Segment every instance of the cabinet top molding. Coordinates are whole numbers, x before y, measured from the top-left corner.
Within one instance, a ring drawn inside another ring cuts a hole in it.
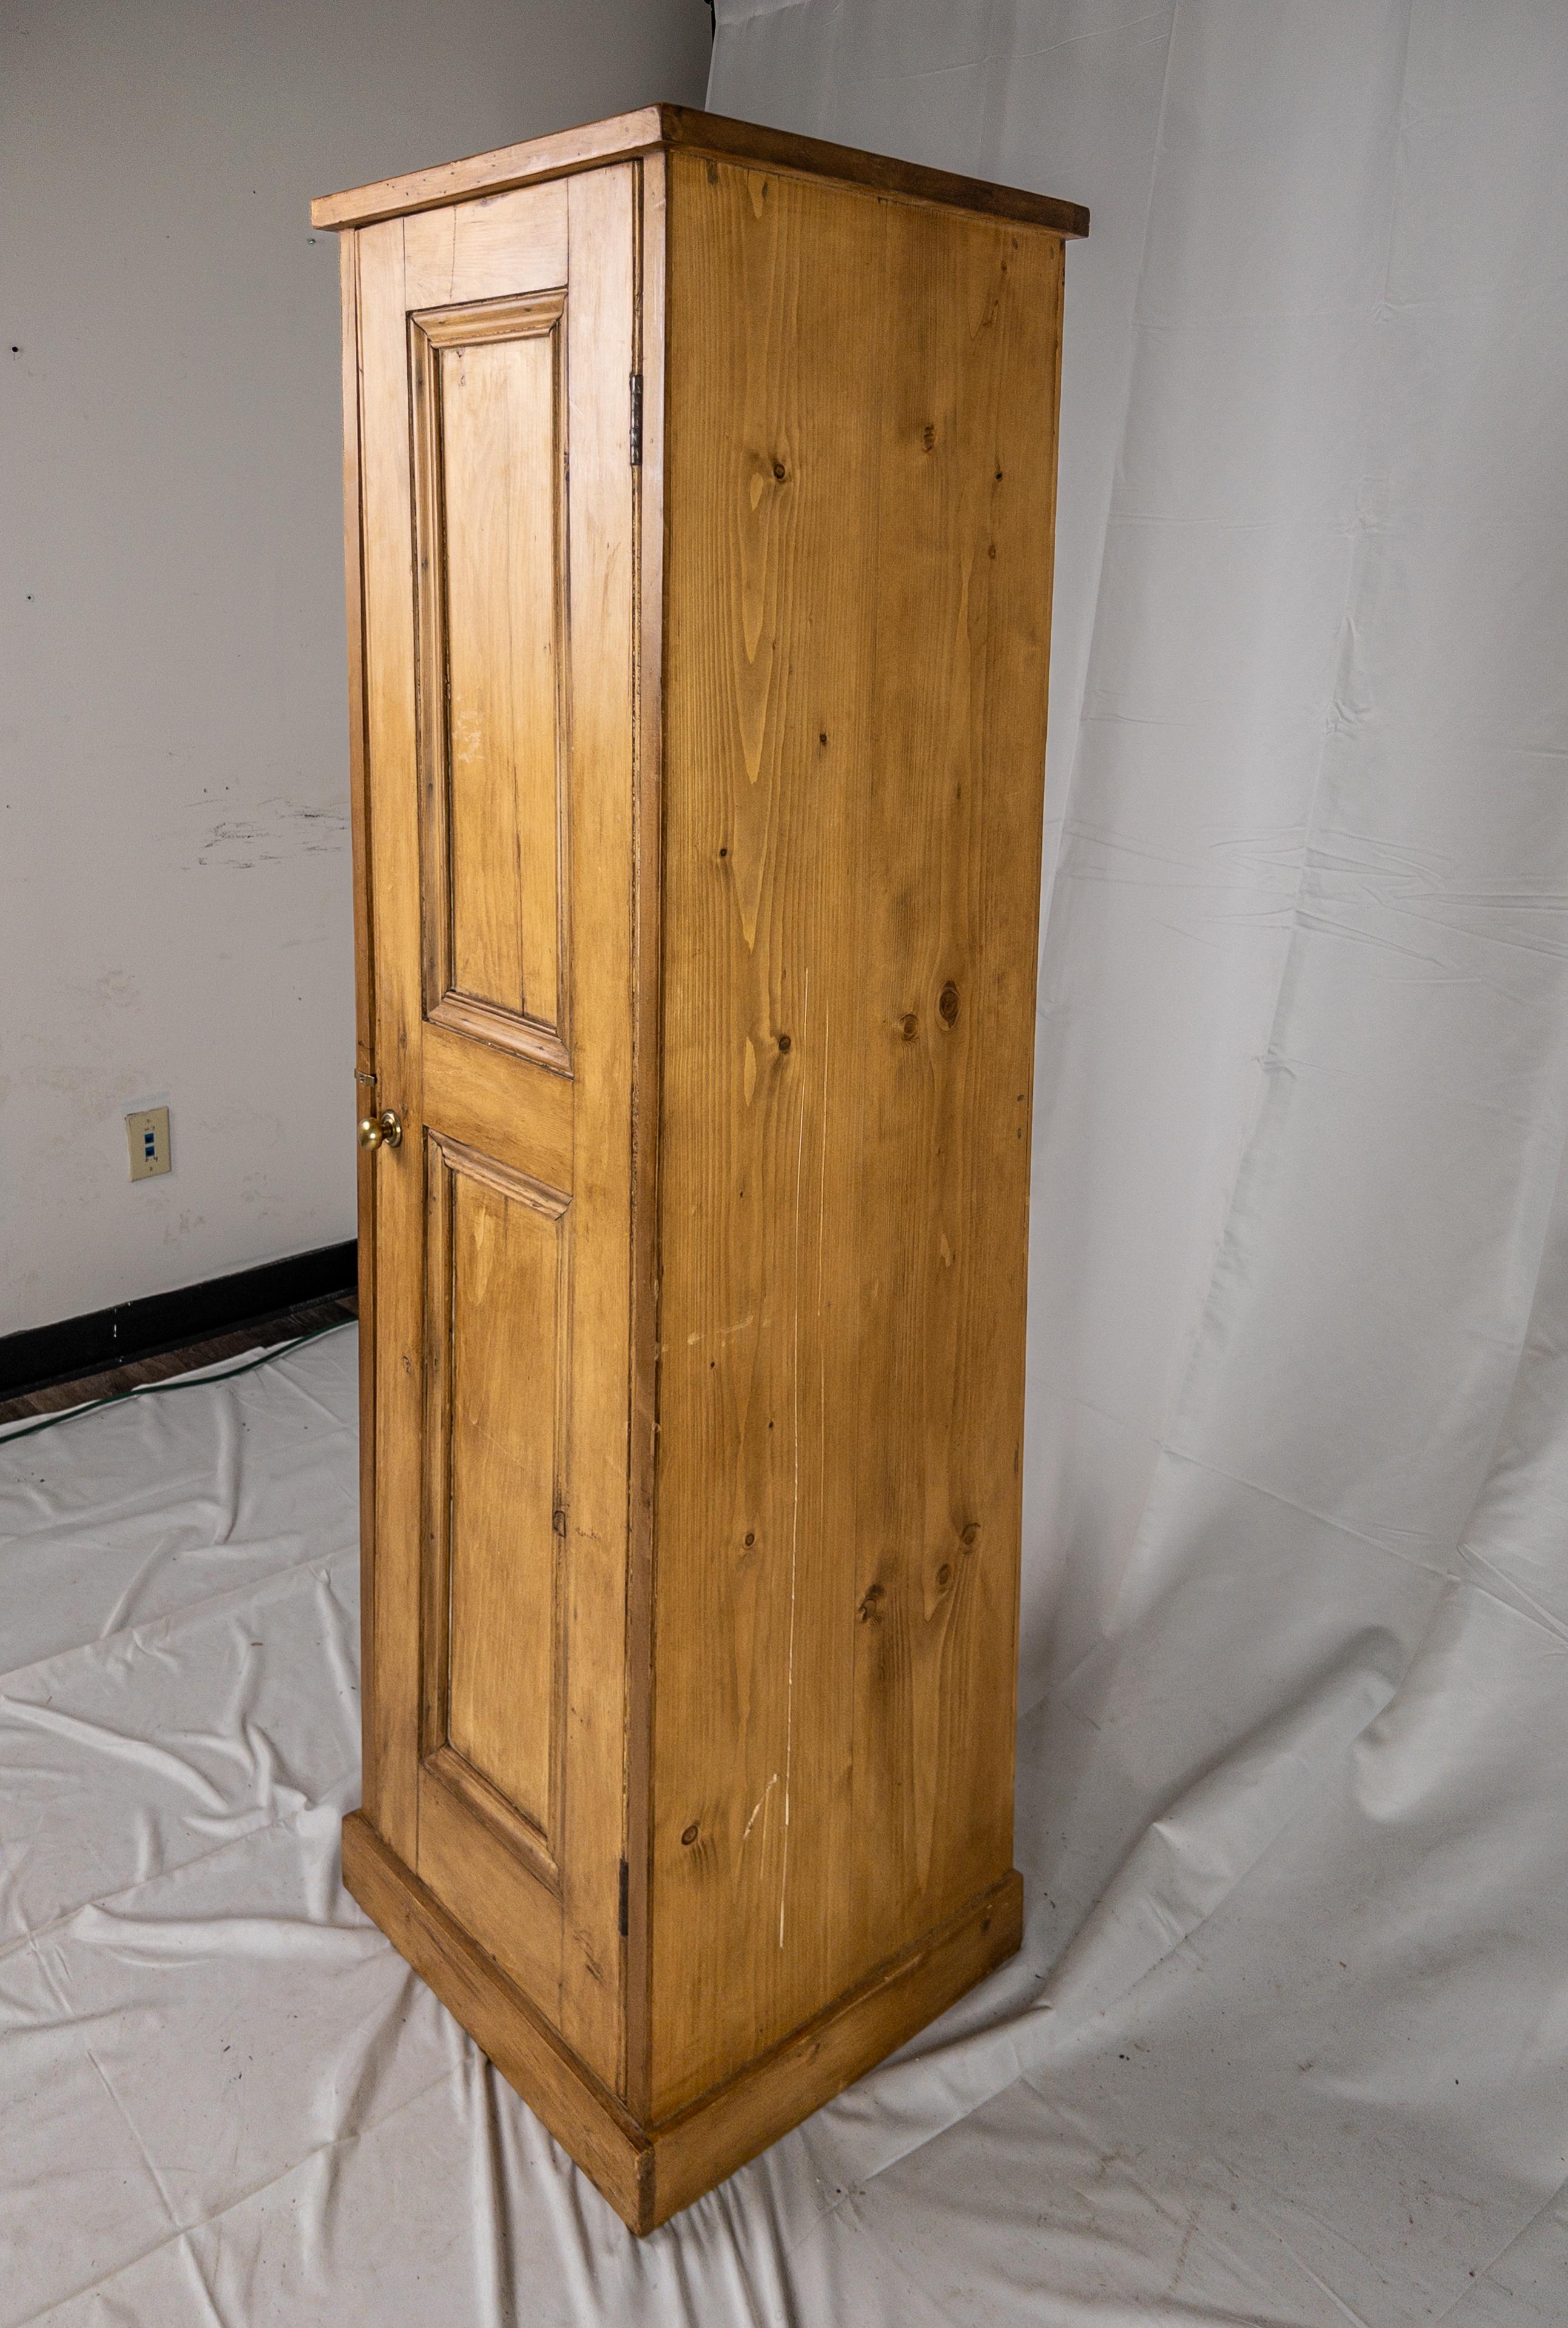
[[[1089,231],[1089,211],[1079,204],[674,105],[656,104],[600,121],[316,199],[310,211],[315,227],[335,230],[502,192],[653,151],[680,149],[865,187],[895,197],[1019,221],[1072,238]]]

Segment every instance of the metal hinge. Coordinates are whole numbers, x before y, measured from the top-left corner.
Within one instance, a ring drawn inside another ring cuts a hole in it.
[[[642,461],[643,419],[643,376],[637,371],[630,374],[630,462],[633,466],[640,465]]]
[[[619,1863],[619,1905],[618,1924],[619,1933],[622,1938],[627,1937],[629,1930],[629,1864],[624,1857]]]

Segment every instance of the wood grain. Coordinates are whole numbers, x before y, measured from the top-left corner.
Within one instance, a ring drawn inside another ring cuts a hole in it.
[[[572,1285],[572,1473],[567,1536],[568,1782],[562,1839],[563,1910],[568,1935],[559,2023],[564,2036],[608,2085],[623,2087],[625,2077],[621,1867],[625,1849],[626,1595],[631,1478],[628,1401],[632,1205],[632,925],[638,871],[634,860],[634,473],[631,464],[629,380],[635,343],[637,164],[625,164],[571,180],[568,376],[571,483],[568,549],[572,650],[573,840],[570,908],[574,934],[575,1238]]]
[[[561,380],[563,292],[416,315],[411,327],[415,446],[415,512],[422,669],[444,674],[445,685],[421,690],[422,750],[427,770],[425,852],[427,1008],[438,1019],[566,1065],[562,888],[568,850],[564,704],[564,446]]]
[[[1016,1871],[916,1942],[878,1967],[850,1994],[838,1998],[769,2052],[749,2062],[730,2079],[651,2130],[653,2162],[644,2228],[652,2228],[703,2194],[914,2035],[1018,1949],[1022,1938],[1022,1883]]]
[[[662,104],[317,199],[312,204],[312,222],[319,229],[336,229],[460,202],[658,151],[689,151],[876,191],[885,195],[1005,218],[1076,238],[1088,234],[1089,212],[1081,205],[688,108]]]
[[[1051,238],[678,155],[671,164],[660,1451],[655,1638],[653,2103],[658,2113],[690,2101],[1009,1866],[1027,1201],[1060,243]]]
[[[471,1038],[474,1030],[433,1012],[426,1023],[422,1050],[428,1121],[441,1123],[449,1136],[549,1187],[570,1188],[574,1148],[574,1085],[568,1078],[557,1075],[530,1075],[521,1082],[496,1070],[493,1045]]]
[[[520,281],[562,287],[567,281],[568,221],[567,188],[558,183],[485,194],[436,211],[427,210],[406,218],[407,300],[411,312],[502,298],[513,293]]]
[[[644,2213],[649,2147],[611,2090],[587,2072],[538,2010],[527,1985],[520,1984],[474,1942],[461,1922],[397,1855],[362,1814],[351,1814],[343,1826],[343,1878],[348,1890],[522,2096],[552,2135],[587,2171],[622,2217],[637,2229]]]
[[[365,1632],[365,1798],[387,1842],[409,1862],[417,1861],[420,1619],[423,1498],[424,1211],[422,1115],[420,831],[411,580],[413,560],[402,220],[391,220],[358,234],[361,486],[362,503],[366,801],[371,880],[375,1091],[378,1107],[394,1110],[410,1129],[400,1150],[380,1150],[364,1166],[375,1171],[372,1219],[360,1232],[371,1253],[375,1467],[372,1512],[376,1557]]]
[[[452,612],[447,703],[451,738],[454,981],[461,990],[553,1027],[558,1011],[557,759],[557,554],[554,482],[559,467],[552,333],[549,338],[486,343],[444,352],[445,497],[464,522],[452,524],[449,539],[463,549],[449,563],[446,584]]]
[[[441,1685],[445,1715],[432,1745],[449,1744],[534,1829],[548,1850],[555,1833],[561,1783],[562,1643],[559,1547],[564,1525],[569,1280],[568,1199],[444,1141],[432,1161],[433,1208],[442,1216],[432,1236],[431,1311],[448,1329],[446,1401],[429,1458],[438,1488],[433,1525],[446,1540],[436,1554],[447,1647],[428,1641],[427,1676]]]
[[[855,1830],[881,1838],[874,1882],[859,1888],[852,1912],[859,1951],[870,1952],[971,1892],[1011,1859],[1028,1174],[1050,578],[1061,244],[998,226],[943,231],[931,213],[889,211],[882,280],[901,335],[924,359],[901,369],[879,410],[878,538],[882,559],[871,731],[899,781],[864,785],[859,845],[885,873],[866,890],[862,940],[873,968],[860,1122],[867,1161],[845,1228],[860,1260],[857,1393],[862,1415],[897,1418],[862,1439],[856,1454]]]
[[[365,1160],[361,1187],[376,1322],[368,1369],[367,1814],[344,1826],[350,1884],[636,2229],[663,2220],[900,2042],[1018,1945],[1022,1893],[1010,1868],[1029,1121],[1065,220],[1076,211],[670,108],[368,191],[344,270],[351,605],[363,608],[361,996],[376,1100],[404,1116],[404,1143]]]
[[[667,189],[667,156],[655,151],[641,164],[635,366],[643,381],[642,460],[634,473],[634,525],[639,594],[634,671],[633,1064],[628,1577],[626,1614],[627,1692],[626,1788],[625,2098],[639,2118],[651,2109],[651,1925],[653,1650],[659,1299],[659,1107],[661,1085],[664,610]]]
[[[760,2152],[920,2029],[1018,1948],[1021,1934],[1021,1884],[1013,1873],[911,1949],[880,1966],[853,1995],[839,1999],[786,2042],[691,2107],[658,2126],[645,2126],[569,2052],[505,1972],[478,1948],[430,1891],[394,1856],[361,1814],[343,1822],[343,1873],[348,1888],[634,2231],[646,2234]]]
[[[477,234],[459,220],[390,221],[357,234],[365,681],[378,1097],[403,1118],[403,1141],[373,1157],[376,1401],[368,1799],[380,1833],[594,2070],[613,2083],[624,2076],[620,1917],[624,1807],[631,1066],[633,482],[627,438],[634,322],[635,172],[633,165],[507,198]]]
[[[653,150],[662,144],[665,107],[649,106],[624,114],[315,199],[310,208],[313,226],[331,230],[361,226],[376,220],[465,204],[471,200],[553,180]]]

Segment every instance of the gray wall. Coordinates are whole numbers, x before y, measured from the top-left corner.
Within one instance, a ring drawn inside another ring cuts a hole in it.
[[[336,240],[308,229],[309,196],[661,99],[701,103],[709,53],[703,0],[333,0],[329,2],[10,0],[0,26],[0,1334],[347,1237],[353,1233],[352,964],[341,517]],[[121,1117],[166,1097],[172,1107],[174,1172],[132,1186]]]

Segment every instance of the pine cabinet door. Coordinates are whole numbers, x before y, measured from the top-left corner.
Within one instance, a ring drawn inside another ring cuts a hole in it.
[[[373,1292],[373,1585],[366,1613],[366,1812],[396,1852],[606,2085],[624,2082],[625,1621],[631,1273],[634,489],[629,382],[635,350],[635,164],[366,225],[356,239],[370,949],[377,1111],[399,1119],[365,1177]]]

